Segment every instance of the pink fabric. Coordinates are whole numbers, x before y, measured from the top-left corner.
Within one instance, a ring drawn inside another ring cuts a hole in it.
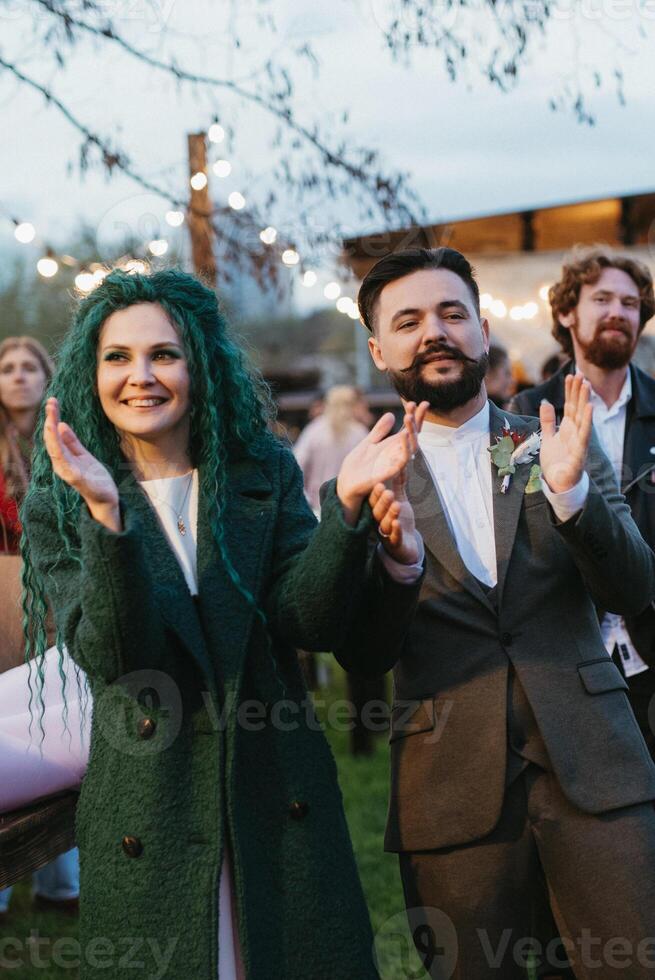
[[[368,429],[361,423],[354,421],[349,424],[345,432],[337,437],[325,416],[321,416],[308,424],[298,438],[293,448],[296,459],[303,472],[305,493],[312,509],[317,513],[321,510],[319,492],[323,483],[337,476],[344,459],[352,449],[368,435]]]
[[[238,932],[237,913],[233,885],[233,877],[231,855],[229,849],[226,844],[219,887],[219,957],[218,980],[245,980],[245,972],[241,956],[240,943]]]
[[[78,788],[87,768],[92,707],[91,696],[87,695],[85,720],[81,722],[81,706],[74,666],[68,655],[64,655],[64,670],[66,678],[66,699],[68,706],[67,729],[63,721],[63,689],[59,671],[59,652],[52,647],[45,655],[44,724],[45,736],[43,743],[39,725],[40,705],[35,701],[31,738],[30,734],[29,683],[29,666],[23,664],[0,675],[0,812],[7,812],[67,789]],[[35,667],[31,666],[32,689],[36,683]]]

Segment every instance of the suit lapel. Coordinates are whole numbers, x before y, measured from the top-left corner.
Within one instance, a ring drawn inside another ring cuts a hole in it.
[[[495,543],[496,550],[498,606],[502,603],[504,585],[512,553],[525,492],[532,464],[536,459],[531,462],[518,465],[506,492],[501,492],[502,480],[498,475],[497,467],[490,461],[492,472],[492,495]],[[502,412],[490,402],[490,444],[494,444],[496,436],[501,436],[505,419],[509,422],[511,430],[527,435],[539,429],[538,419],[529,420],[507,413]]]
[[[426,547],[451,576],[493,612],[494,608],[478,581],[466,567],[459,553],[436,487],[423,454],[419,451],[414,460],[408,467],[408,476],[407,491],[415,516],[417,528],[423,539]]]

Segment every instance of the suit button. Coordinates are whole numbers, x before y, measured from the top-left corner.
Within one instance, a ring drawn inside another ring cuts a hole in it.
[[[501,635],[501,642],[504,646],[508,647],[512,645],[513,641],[512,634],[506,632]]]
[[[137,730],[139,737],[145,740],[152,738],[155,733],[157,725],[155,721],[151,718],[145,718],[138,721]]]
[[[289,814],[291,818],[298,821],[304,819],[308,812],[310,806],[305,802],[295,801],[291,803],[289,810]]]
[[[139,838],[134,836],[125,836],[122,841],[122,847],[127,857],[136,858],[140,857],[143,852],[143,845]]]

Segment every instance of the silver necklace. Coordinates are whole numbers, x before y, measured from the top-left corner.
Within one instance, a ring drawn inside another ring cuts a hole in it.
[[[187,487],[181,504],[179,510],[166,500],[153,494],[154,499],[168,507],[172,510],[176,517],[176,522],[179,533],[183,536],[187,534],[187,528],[183,518],[183,514],[185,506],[193,481],[193,470],[189,476]]]

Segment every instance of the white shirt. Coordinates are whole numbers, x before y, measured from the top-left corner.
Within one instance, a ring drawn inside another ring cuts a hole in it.
[[[140,485],[147,495],[154,509],[168,541],[180,565],[191,594],[197,596],[197,523],[198,501],[198,469],[179,477],[142,481]],[[183,536],[177,527],[178,517],[182,518],[186,531]]]
[[[497,584],[496,551],[493,518],[492,464],[490,456],[489,402],[477,414],[457,428],[425,422],[417,439],[433,479],[458,550],[467,569],[490,588]],[[582,509],[588,492],[589,481],[586,471],[577,485],[564,493],[553,493],[542,479],[543,491],[558,519],[564,523]],[[403,566],[396,562],[380,547],[380,557],[388,571],[396,580],[408,583],[415,580],[421,572],[423,553],[417,565]]]
[[[426,461],[462,560],[472,574],[487,585],[493,586],[497,583],[496,550],[493,525],[492,470],[489,449],[489,406],[487,402],[477,414],[457,428],[425,421],[418,437],[419,445]]]
[[[613,467],[619,487],[622,480],[625,427],[628,404],[632,396],[632,385],[629,369],[620,393],[616,401],[608,408],[603,399],[591,387],[590,400],[593,407],[593,425],[601,445]],[[633,676],[648,669],[631,642],[624,620],[620,615],[607,612],[601,622],[601,631],[607,651],[611,654],[615,646],[619,647],[623,668],[627,677]]]

